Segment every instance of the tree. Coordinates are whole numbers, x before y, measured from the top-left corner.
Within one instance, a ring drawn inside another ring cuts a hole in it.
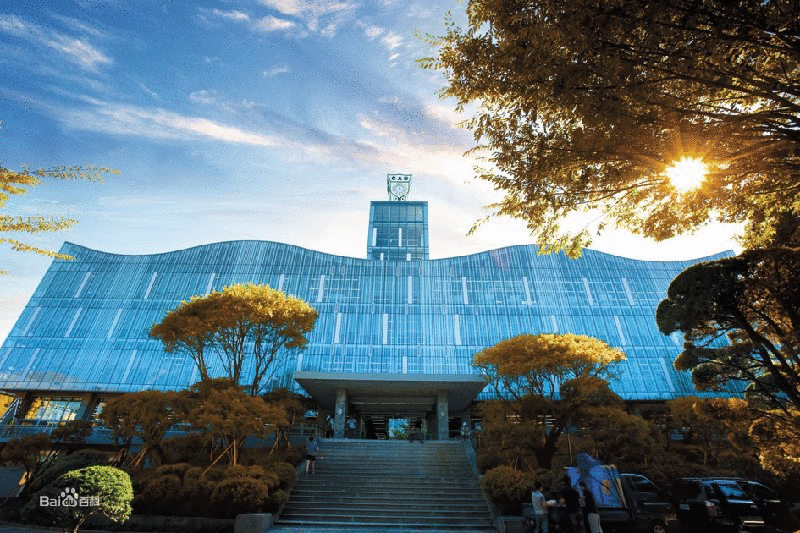
[[[799,451],[795,444],[800,433],[800,285],[795,277],[800,270],[800,248],[773,248],[747,251],[739,256],[694,265],[677,276],[670,285],[666,299],[659,304],[656,317],[660,330],[665,334],[681,331],[685,339],[683,351],[676,357],[675,366],[679,370],[691,370],[694,384],[700,390],[744,389],[756,419],[750,430],[756,441],[764,444],[763,453],[770,453],[783,448],[786,454]],[[800,455],[787,455],[786,459],[800,469]],[[770,437],[761,430],[765,427],[771,427]]]
[[[248,284],[229,285],[222,292],[214,291],[205,297],[195,296],[168,313],[160,323],[152,326],[150,335],[161,340],[167,352],[178,351],[189,354],[197,366],[202,380],[210,379],[208,360],[209,351],[217,356],[225,373],[236,385],[241,385],[243,379],[248,378],[247,389],[255,397],[262,391],[271,375],[290,354],[305,347],[307,340],[305,335],[312,330],[318,314],[311,306],[301,299],[290,297],[266,285]]]
[[[130,464],[133,468],[139,467],[147,456],[153,454],[163,463],[166,459],[161,443],[168,430],[181,420],[182,410],[180,404],[181,398],[176,392],[150,391],[134,392],[110,399],[104,406],[100,416],[104,424],[112,429],[112,435],[121,448],[115,464],[122,465],[134,438],[142,439],[140,451],[131,459]]]
[[[612,395],[606,379],[612,376],[612,365],[624,359],[624,354],[598,339],[574,334],[523,334],[503,341],[476,354],[474,363],[483,373],[507,412],[523,424],[532,435],[531,442],[522,444],[533,450],[540,467],[549,469],[560,437],[580,410],[607,402]]]
[[[561,227],[566,216],[586,211],[603,213],[598,232],[608,223],[659,240],[694,229],[711,220],[749,223],[748,237],[756,242],[772,233],[778,213],[800,213],[800,27],[797,3],[791,0],[735,1],[651,0],[636,2],[565,0],[469,0],[467,6],[468,25],[464,30],[449,22],[445,36],[428,38],[438,49],[436,56],[420,60],[423,67],[445,71],[447,84],[440,95],[455,98],[460,109],[476,103],[477,113],[466,122],[490,164],[476,174],[506,193],[503,200],[490,206],[495,214],[523,218],[536,239],[550,249],[564,248],[574,253],[591,241],[590,230]],[[682,193],[667,180],[667,166],[684,156],[703,159],[709,171],[702,185]]]
[[[67,422],[53,430],[49,435],[40,433],[12,440],[5,445],[0,453],[0,462],[4,465],[13,464],[22,466],[24,470],[24,484],[22,492],[23,499],[29,495],[42,475],[53,467],[59,458],[72,452],[91,434],[92,428],[88,422],[77,420]]]
[[[239,453],[247,436],[263,437],[269,432],[272,426],[288,426],[287,410],[280,404],[269,404],[261,398],[247,395],[230,380],[216,379],[197,383],[183,394],[188,401],[183,404],[187,407],[186,420],[195,427],[207,431],[212,441],[221,451],[209,468],[226,455],[231,465],[238,464]]]
[[[81,179],[91,181],[103,181],[102,175],[110,173],[119,174],[117,170],[93,165],[79,166],[61,166],[31,170],[25,166],[21,171],[10,170],[0,165],[0,209],[4,207],[12,195],[26,194],[31,188],[41,185],[44,178],[74,180]],[[18,216],[7,214],[0,214],[0,232],[7,233],[34,233],[59,231],[70,228],[78,222],[74,219],[61,217],[51,217],[42,215],[32,216]],[[17,251],[27,251],[64,260],[71,260],[70,256],[39,248],[14,238],[8,237],[0,237],[0,243],[7,244]]]
[[[108,466],[90,466],[63,474],[50,485],[38,493],[24,508],[23,514],[38,521],[46,521],[61,526],[68,526],[68,530],[76,533],[84,522],[92,516],[101,515],[115,522],[123,522],[129,518],[132,512],[133,489],[129,475],[120,469]]]

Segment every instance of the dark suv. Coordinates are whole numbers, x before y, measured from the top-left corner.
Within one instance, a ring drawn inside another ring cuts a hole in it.
[[[738,531],[769,532],[794,531],[787,509],[775,492],[760,483],[736,478],[683,478],[674,483],[673,492],[677,516],[680,522],[682,532]]]

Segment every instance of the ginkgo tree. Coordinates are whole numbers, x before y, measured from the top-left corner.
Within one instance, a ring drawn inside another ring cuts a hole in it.
[[[264,389],[273,372],[293,353],[304,348],[308,342],[306,336],[313,328],[318,315],[317,311],[302,299],[289,296],[268,286],[249,283],[232,285],[204,296],[195,296],[179,305],[167,314],[161,322],[152,326],[150,335],[161,340],[167,352],[178,351],[190,355],[198,368],[201,381],[216,377],[228,378],[237,386],[243,386],[253,396],[259,395]],[[225,375],[212,376],[209,369],[209,357],[216,357]]]
[[[561,436],[582,409],[609,403],[616,395],[609,389],[607,380],[613,376],[613,366],[625,358],[624,353],[607,345],[604,341],[586,336],[571,334],[522,334],[502,341],[477,353],[474,358],[474,365],[481,371],[496,394],[505,417],[511,416],[531,441],[521,444],[532,450],[540,467],[550,468]]]
[[[588,211],[603,226],[618,226],[660,241],[712,221],[748,223],[750,243],[757,243],[773,234],[776,216],[783,212],[800,214],[800,33],[796,2],[789,0],[636,1],[632,2],[569,0],[467,0],[468,25],[462,28],[449,21],[445,35],[428,39],[436,48],[435,56],[421,60],[423,67],[444,71],[447,81],[441,95],[455,99],[457,107],[475,112],[464,121],[478,143],[476,150],[487,160],[476,176],[490,182],[506,196],[490,207],[494,214],[522,218],[538,242],[550,249],[565,249],[576,254],[591,241],[593,227],[564,225],[567,218]],[[678,182],[692,169],[694,179]]]
[[[4,210],[13,196],[27,194],[32,188],[42,185],[45,179],[103,181],[103,175],[111,173],[118,175],[119,171],[110,168],[93,165],[77,166],[58,166],[33,170],[25,166],[18,171],[3,167],[0,162],[0,210]],[[76,219],[59,216],[50,216],[42,214],[30,216],[16,215],[0,212],[0,244],[5,244],[17,251],[31,252],[60,259],[69,260],[70,256],[35,246],[18,238],[4,235],[25,234],[33,234],[59,231],[71,228],[77,223]]]

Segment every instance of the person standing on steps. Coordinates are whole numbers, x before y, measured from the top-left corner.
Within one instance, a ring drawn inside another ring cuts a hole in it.
[[[306,466],[305,470],[306,474],[313,474],[315,470],[315,464],[316,456],[318,452],[318,442],[314,440],[314,436],[310,436],[306,445]]]
[[[351,415],[347,418],[346,425],[346,438],[356,438],[356,419]]]

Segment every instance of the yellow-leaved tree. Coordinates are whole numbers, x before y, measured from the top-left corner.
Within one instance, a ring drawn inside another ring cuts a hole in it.
[[[611,347],[601,340],[582,335],[566,334],[522,334],[505,340],[476,354],[474,364],[481,370],[496,393],[501,411],[507,416],[513,417],[518,427],[524,428],[527,441],[516,443],[533,451],[539,466],[549,469],[557,449],[558,440],[570,423],[581,411],[593,406],[605,404],[616,395],[609,389],[607,379],[612,377],[612,366],[625,358],[624,352]]]
[[[167,352],[180,351],[191,356],[198,368],[202,380],[218,377],[228,378],[237,386],[241,385],[254,397],[261,393],[272,375],[292,352],[304,349],[307,342],[305,335],[313,329],[318,312],[306,302],[265,285],[248,284],[229,285],[221,291],[213,291],[206,296],[195,296],[168,313],[160,323],[153,325],[150,335],[161,340]],[[209,355],[217,357],[225,376],[210,376],[208,362]]]
[[[72,180],[103,181],[103,175],[109,173],[118,174],[119,171],[106,167],[92,165],[78,166],[58,166],[33,170],[25,167],[19,172],[3,167],[0,162],[0,209],[5,209],[7,203],[13,195],[27,194],[31,188],[41,185],[45,178]],[[32,216],[12,215],[0,211],[0,243],[8,245],[16,251],[26,251],[56,258],[70,260],[70,256],[34,246],[22,240],[4,235],[21,233],[30,234],[59,231],[70,228],[78,222],[74,219],[58,216],[36,215]],[[1,269],[0,273],[6,273]]]

